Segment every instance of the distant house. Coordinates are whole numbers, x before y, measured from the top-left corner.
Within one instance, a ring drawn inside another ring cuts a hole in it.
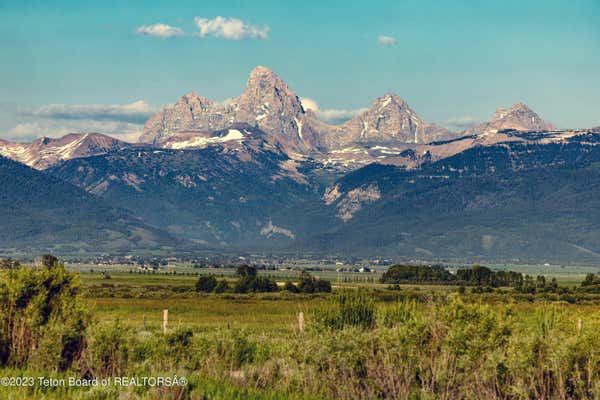
[[[157,266],[153,266],[141,265],[136,268],[140,271],[146,272],[149,271],[158,271],[159,269],[159,267]]]

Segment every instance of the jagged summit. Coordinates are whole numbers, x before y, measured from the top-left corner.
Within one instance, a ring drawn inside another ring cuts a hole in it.
[[[285,82],[274,72],[270,69],[266,67],[262,66],[257,66],[251,70],[248,80],[247,84],[248,88],[252,83],[259,82],[267,82],[275,84],[279,86],[287,86]]]
[[[299,98],[280,77],[271,70],[265,67],[259,66],[251,70],[247,83],[246,89],[242,95],[237,98],[238,102],[246,101],[262,103],[270,102],[274,101],[282,106],[290,106],[296,112],[304,112],[300,103]]]
[[[501,108],[497,109],[492,120],[469,128],[464,132],[467,134],[480,134],[491,130],[514,129],[524,131],[531,130],[546,131],[556,129],[553,125],[544,121],[530,108],[522,102],[518,102],[508,108]]]
[[[314,151],[320,147],[319,138],[306,121],[305,112],[298,97],[277,74],[265,67],[260,66],[253,69],[250,73],[245,91],[240,96],[233,99],[226,104],[216,103],[191,92],[182,97],[175,105],[166,107],[148,120],[139,141],[143,143],[162,144],[171,136],[181,132],[195,131],[205,133],[223,130],[237,123],[244,123],[258,128],[268,134],[271,141],[280,145],[292,152],[307,153]]]
[[[408,108],[407,102],[398,95],[394,93],[387,93],[382,96],[375,99],[372,104],[372,108],[378,106],[383,108],[388,107]]]
[[[340,125],[330,125],[318,120],[314,113],[307,113],[295,92],[273,71],[263,66],[257,66],[250,72],[245,91],[240,96],[229,101],[226,105],[213,102],[192,92],[181,98],[175,105],[167,107],[147,121],[140,143],[162,144],[171,136],[180,132],[196,131],[206,133],[225,129],[236,123],[245,123],[260,129],[268,135],[271,141],[281,145],[290,152],[304,154],[327,151],[353,143],[393,142],[404,143],[423,143],[450,138],[455,135],[445,129],[424,121],[397,94],[389,93],[374,100],[369,110]]]
[[[346,132],[346,137],[341,140],[346,143],[359,142],[365,142],[369,143],[376,142],[419,143],[424,143],[449,138],[454,135],[444,128],[426,122],[411,109],[406,101],[396,94],[388,93],[375,99],[369,109],[342,125],[342,130]]]

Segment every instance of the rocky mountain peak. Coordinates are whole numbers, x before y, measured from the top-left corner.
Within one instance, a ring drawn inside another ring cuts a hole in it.
[[[210,100],[204,97],[199,95],[194,91],[190,91],[179,99],[178,103],[184,104],[205,103],[212,103]]]
[[[233,99],[226,105],[213,102],[192,92],[182,97],[175,105],[166,107],[147,121],[139,142],[157,144],[165,143],[172,136],[182,132],[200,132],[209,133],[223,130],[237,123],[247,124],[258,128],[266,133],[269,141],[280,144],[285,148],[293,152],[304,153],[313,151],[319,144],[319,138],[306,121],[305,112],[298,97],[279,76],[266,67],[258,66],[251,71],[245,91],[238,97]]]
[[[372,103],[371,110],[392,109],[403,110],[407,110],[407,109],[411,111],[407,104],[401,97],[396,94],[392,93],[387,93],[382,96],[375,99]]]
[[[492,120],[472,127],[466,130],[465,134],[480,134],[485,132],[494,130],[513,129],[523,131],[535,130],[540,131],[546,131],[556,129],[553,125],[541,119],[535,112],[522,102],[518,102],[507,108],[501,108],[497,109]]]
[[[493,120],[499,120],[505,118],[509,116],[520,114],[527,114],[536,115],[528,106],[521,102],[513,104],[510,108],[498,108],[495,113]]]
[[[343,139],[347,143],[365,142],[370,143],[376,142],[417,143],[425,143],[436,140],[440,140],[452,136],[450,132],[443,128],[426,122],[416,114],[402,98],[391,92],[375,99],[369,109],[344,124],[342,129],[347,133]]]
[[[276,106],[283,114],[294,115],[304,112],[298,97],[278,75],[266,67],[258,66],[251,71],[247,84],[245,92],[235,102],[241,107],[252,108],[255,110],[263,108]]]
[[[249,75],[249,82],[259,80],[274,81],[278,81],[283,83],[277,74],[270,69],[264,66],[259,65],[252,69]]]
[[[232,101],[231,105],[235,114],[234,121],[256,126],[270,136],[270,140],[281,145],[290,152],[304,154],[312,152],[320,146],[319,138],[311,124],[307,122],[307,116],[299,98],[280,77],[268,68],[260,66],[251,70],[246,89],[242,95]]]

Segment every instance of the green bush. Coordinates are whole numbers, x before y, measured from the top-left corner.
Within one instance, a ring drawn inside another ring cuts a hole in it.
[[[118,376],[125,372],[131,355],[129,339],[132,335],[131,331],[122,326],[118,319],[114,323],[110,324],[96,326],[89,338],[89,345],[86,349],[84,358],[88,363],[87,368],[92,371],[95,377],[106,376]]]
[[[251,276],[246,276],[241,278],[235,283],[234,288],[234,292],[238,293],[261,292],[273,292],[278,291],[278,287],[276,283],[272,280],[266,277],[262,277],[258,276],[255,277]]]
[[[219,280],[217,284],[213,289],[214,293],[224,293],[228,291],[229,289],[229,283],[224,279],[220,280]]]
[[[247,265],[242,265],[238,267],[236,271],[236,275],[243,278],[246,277],[256,277],[257,275],[257,271],[256,267]]]
[[[196,291],[199,292],[213,292],[218,283],[216,277],[213,275],[201,275],[196,283]]]
[[[91,318],[81,305],[79,290],[79,285],[76,275],[66,271],[63,266],[55,257],[48,255],[43,258],[43,268],[23,268],[13,269],[0,274],[0,348],[0,366],[22,367],[33,366],[50,370],[64,370],[70,367],[84,348],[86,331]]]
[[[314,277],[306,271],[301,271],[299,278],[299,283],[297,287],[298,291],[304,293],[315,293],[324,292],[328,293],[332,291],[331,283],[329,281],[318,279]]]

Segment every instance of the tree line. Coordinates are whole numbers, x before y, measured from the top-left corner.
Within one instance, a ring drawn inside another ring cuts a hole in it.
[[[281,290],[273,278],[265,276],[258,276],[258,272],[256,266],[242,265],[237,268],[236,272],[237,280],[231,283],[225,279],[218,280],[215,275],[201,275],[196,283],[196,291],[208,293],[223,293],[227,292],[240,293],[275,292]],[[332,287],[329,281],[316,278],[306,271],[300,272],[297,284],[289,280],[284,283],[283,290],[293,293],[309,293],[332,292]]]
[[[439,265],[394,265],[387,270],[380,279],[381,283],[396,284],[426,283],[439,284],[446,284],[470,286],[488,286],[493,287],[508,286],[517,287],[523,284],[524,278],[522,274],[514,271],[495,271],[483,266],[475,266],[471,268],[463,269],[458,269],[456,273],[452,273],[443,266]]]

